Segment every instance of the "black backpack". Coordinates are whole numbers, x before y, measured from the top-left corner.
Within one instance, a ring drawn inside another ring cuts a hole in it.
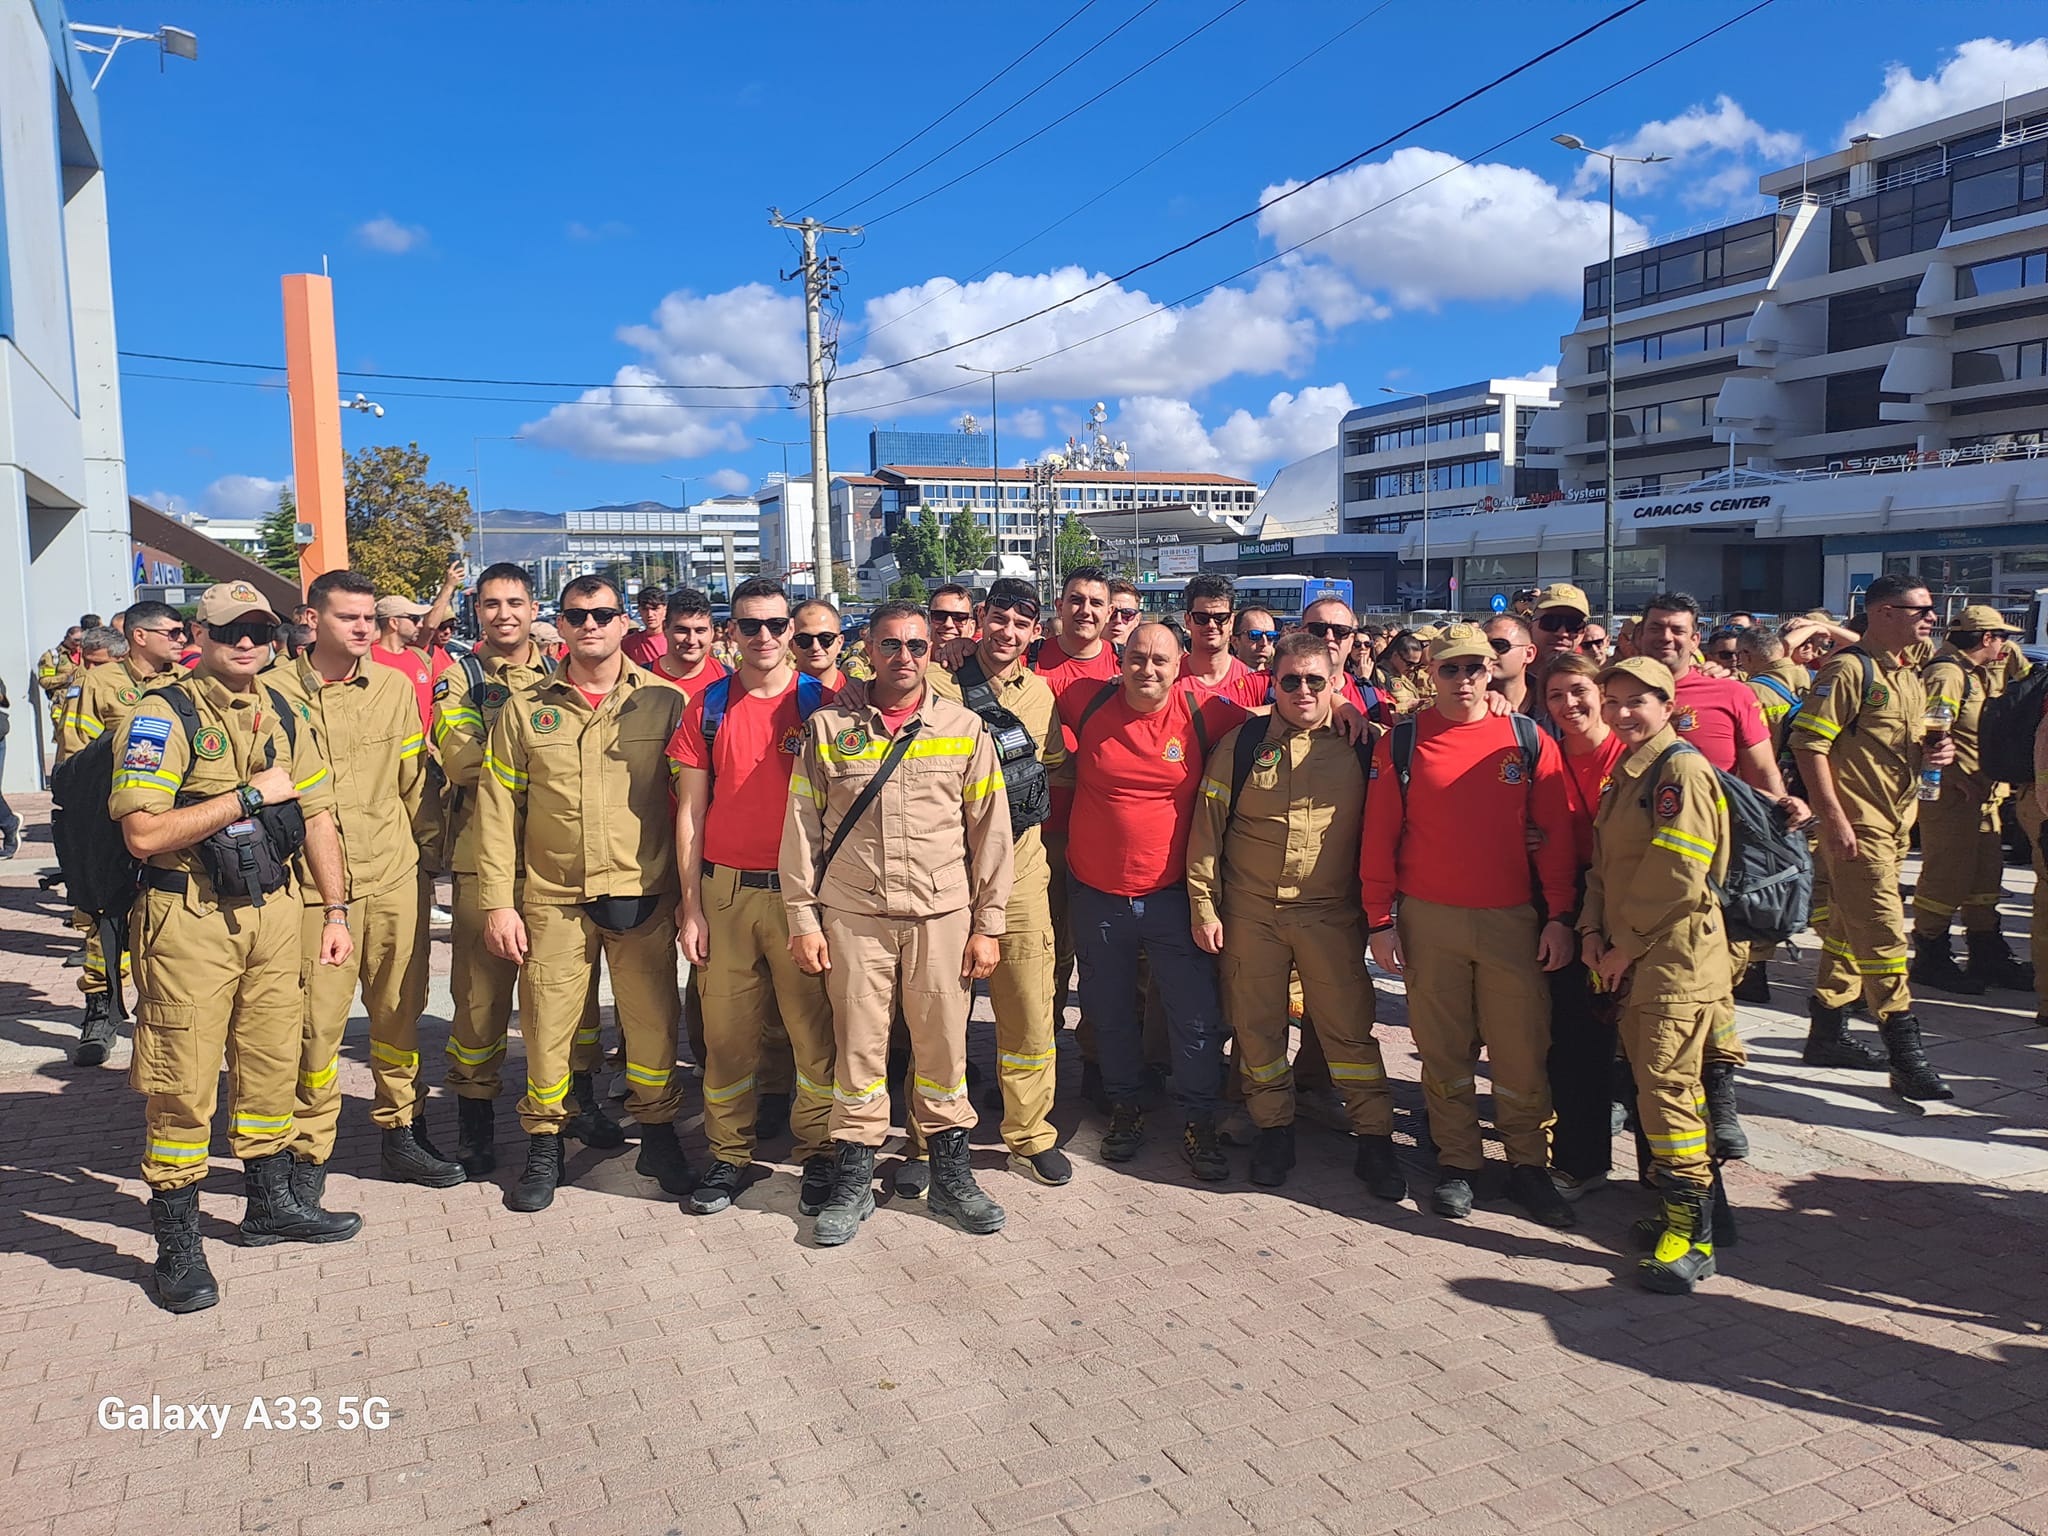
[[[1986,700],[1980,713],[1978,739],[1980,770],[1989,778],[2023,790],[2035,785],[2033,740],[2048,704],[2048,666],[2038,666],[2007,685],[2002,692]]]
[[[1419,733],[1419,721],[1412,715],[1398,721],[1391,730],[1390,753],[1397,780],[1405,802],[1412,769],[1412,760]],[[1541,731],[1532,718],[1517,712],[1508,716],[1523,763],[1523,785],[1533,789],[1541,750]]]
[[[1786,811],[1734,775],[1716,768],[1716,776],[1729,808],[1730,842],[1726,880],[1713,887],[1731,937],[1736,941],[1777,944],[1804,930],[1810,923],[1814,880],[1812,858],[1805,833],[1790,828]],[[1676,753],[1699,751],[1682,740],[1665,749],[1645,775],[1640,803],[1651,817],[1654,786],[1667,761]]]

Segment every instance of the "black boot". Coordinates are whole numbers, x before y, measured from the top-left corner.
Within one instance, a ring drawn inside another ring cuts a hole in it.
[[[831,1151],[817,1153],[805,1160],[802,1167],[798,1200],[799,1214],[815,1217],[830,1197],[835,1159]]]
[[[935,1215],[951,1220],[969,1234],[986,1235],[1001,1230],[1007,1213],[979,1188],[972,1170],[968,1145],[968,1131],[962,1126],[938,1134],[930,1141],[930,1185],[927,1205]]]
[[[246,1211],[240,1229],[244,1246],[263,1246],[283,1241],[326,1243],[343,1241],[355,1236],[362,1226],[360,1215],[309,1208],[300,1203],[292,1183],[293,1157],[282,1151],[245,1161]]]
[[[1142,1113],[1136,1103],[1119,1103],[1111,1110],[1111,1125],[1102,1138],[1101,1153],[1105,1160],[1116,1162],[1128,1162],[1136,1156],[1144,1141],[1144,1122]]]
[[[1391,1135],[1363,1135],[1358,1137],[1354,1163],[1354,1176],[1361,1180],[1376,1198],[1388,1201],[1401,1201],[1407,1197],[1408,1187],[1396,1154]]]
[[[1250,1158],[1249,1177],[1252,1183],[1261,1187],[1276,1188],[1282,1186],[1296,1162],[1296,1142],[1294,1125],[1290,1123],[1282,1126],[1261,1127],[1256,1134]]]
[[[529,1134],[525,1168],[519,1180],[503,1197],[504,1206],[514,1211],[530,1213],[545,1209],[552,1203],[556,1190],[563,1181],[564,1159],[562,1140],[558,1134]]]
[[[1910,1011],[1889,1016],[1879,1021],[1879,1028],[1889,1054],[1890,1084],[1896,1095],[1911,1101],[1953,1100],[1954,1094],[1931,1065],[1924,1050],[1917,1018]]]
[[[906,1148],[906,1154],[893,1173],[891,1188],[896,1197],[909,1200],[925,1199],[930,1191],[932,1179],[929,1157],[914,1154]]]
[[[117,1036],[117,1027],[112,1015],[109,995],[103,992],[88,995],[80,1040],[73,1057],[74,1066],[89,1067],[103,1064]]]
[[[151,1196],[148,1207],[158,1246],[154,1269],[157,1300],[166,1311],[181,1314],[210,1308],[219,1302],[218,1286],[204,1258],[203,1245],[197,1227],[197,1187],[189,1186]]]
[[[1980,996],[1988,989],[1982,979],[1958,967],[1951,951],[1948,932],[1937,935],[1914,934],[1915,957],[1908,976],[1914,986],[1927,987],[1959,995]]]
[[[791,1095],[784,1093],[764,1093],[757,1098],[757,1115],[754,1135],[757,1144],[778,1140],[788,1132],[792,1105]]]
[[[1650,1255],[1638,1263],[1638,1279],[1645,1288],[1664,1294],[1691,1294],[1699,1281],[1715,1274],[1712,1191],[1668,1183],[1662,1198],[1662,1226]]]
[[[355,1213],[338,1213],[324,1209],[324,1194],[328,1171],[326,1165],[293,1155],[289,1170],[289,1181],[292,1195],[302,1209],[321,1215],[339,1217],[360,1222],[360,1217]]]
[[[416,1123],[384,1130],[381,1137],[380,1172],[387,1179],[435,1188],[447,1188],[465,1182],[466,1176],[461,1165],[439,1155]]]
[[[1764,961],[1755,961],[1748,966],[1733,990],[1733,997],[1736,1002],[1754,1005],[1767,1005],[1772,1001],[1767,966]]]
[[[2000,932],[1967,932],[1968,964],[1965,974],[1978,980],[1987,988],[2032,992],[2036,988],[2034,966],[2015,958]]]
[[[1734,1083],[1735,1065],[1724,1060],[1704,1064],[1702,1082],[1713,1155],[1717,1161],[1741,1160],[1748,1156],[1749,1144],[1739,1117]]]
[[[1875,1071],[1884,1070],[1887,1064],[1884,1054],[1849,1036],[1844,1008],[1824,1005],[1811,996],[1808,1001],[1810,1020],[1809,1033],[1802,1052],[1803,1063],[1813,1066]]]
[[[696,1187],[697,1179],[679,1143],[673,1123],[642,1125],[639,1155],[636,1160],[636,1172],[656,1180],[665,1193],[679,1197],[690,1194]]]
[[[496,1165],[495,1148],[495,1104],[493,1099],[460,1097],[457,1101],[458,1113],[458,1138],[455,1156],[469,1179],[481,1179],[494,1171]]]
[[[570,1116],[562,1132],[590,1147],[602,1150],[616,1149],[625,1145],[626,1137],[623,1128],[606,1113],[595,1090],[592,1073],[572,1073],[571,1092],[579,1107],[576,1113]]]
[[[1507,1190],[1510,1200],[1520,1206],[1531,1219],[1542,1225],[1555,1229],[1565,1229],[1577,1225],[1577,1214],[1558,1190],[1547,1168],[1533,1165],[1511,1165],[1509,1172]]]
[[[1214,1120],[1207,1118],[1190,1118],[1185,1122],[1182,1146],[1183,1156],[1194,1178],[1206,1182],[1218,1182],[1228,1179],[1231,1170],[1228,1158],[1219,1141]]]
[[[857,1235],[860,1225],[875,1209],[873,1182],[875,1148],[855,1143],[835,1142],[830,1191],[814,1222],[813,1237],[818,1246],[837,1246],[847,1242]]]

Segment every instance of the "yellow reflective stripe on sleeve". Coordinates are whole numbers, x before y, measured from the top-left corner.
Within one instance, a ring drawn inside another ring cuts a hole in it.
[[[401,760],[419,755],[425,748],[425,739],[423,733],[415,733],[401,742],[399,756]]]
[[[736,1083],[723,1087],[713,1088],[707,1080],[703,1088],[703,1097],[707,1103],[726,1104],[753,1090],[756,1083],[756,1076],[751,1074]]]
[[[1225,801],[1229,799],[1229,786],[1215,779],[1205,778],[1202,782],[1201,787],[1202,793],[1208,798]]]
[[[328,769],[323,765],[307,779],[296,783],[295,787],[301,794],[323,782],[328,778]]]
[[[93,740],[104,734],[105,728],[101,722],[89,716],[76,716],[73,722],[82,734],[89,740]]]
[[[792,772],[790,780],[790,792],[793,797],[807,798],[819,805],[825,804],[825,796],[813,786],[810,780],[804,775]]]
[[[503,787],[514,792],[520,792],[528,787],[529,775],[514,769],[487,751],[485,758],[485,764],[492,774]]]
[[[299,1082],[303,1087],[314,1090],[325,1088],[334,1082],[338,1073],[339,1059],[337,1054],[325,1067],[313,1072],[301,1071],[298,1075]]]
[[[113,778],[111,789],[116,793],[126,789],[145,787],[157,788],[174,793],[182,787],[183,776],[158,772],[146,772],[125,770]]]
[[[1334,1081],[1378,1082],[1384,1079],[1384,1069],[1378,1064],[1328,1061],[1326,1065]]]
[[[1841,727],[1836,723],[1803,712],[1793,723],[1793,729],[1808,731],[1830,742],[1834,741],[1839,735]]]
[[[147,1144],[146,1158],[161,1163],[184,1164],[204,1162],[208,1155],[208,1141],[188,1142],[165,1139],[151,1139]]]
[[[492,1044],[481,1049],[473,1049],[462,1046],[451,1038],[444,1047],[445,1053],[466,1066],[479,1066],[506,1052],[508,1040],[502,1036]]]
[[[559,1106],[565,1098],[570,1084],[570,1076],[566,1074],[553,1084],[544,1086],[528,1078],[528,1094],[537,1103],[547,1107]]]
[[[625,1074],[629,1083],[637,1086],[661,1089],[667,1087],[672,1068],[651,1066],[635,1063],[629,1060],[626,1065]]]
[[[1006,785],[1003,773],[998,769],[982,779],[968,783],[963,789],[963,801],[971,802],[984,798],[992,793],[1005,790]]]
[[[1684,857],[1708,864],[1713,862],[1712,844],[1705,845],[1709,851],[1701,852],[1697,841],[1665,829],[1652,838],[1650,846],[1675,852]]]
[[[419,1054],[415,1051],[406,1051],[385,1042],[373,1040],[370,1045],[370,1054],[373,1060],[415,1071],[419,1063]]]

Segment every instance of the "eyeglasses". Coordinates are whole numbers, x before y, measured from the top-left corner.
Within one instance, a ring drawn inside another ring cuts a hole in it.
[[[1109,611],[1111,617],[1120,622],[1128,622],[1138,618],[1141,611],[1138,607],[1112,607]]]
[[[1318,638],[1342,640],[1351,639],[1356,633],[1356,626],[1320,621],[1306,623],[1301,627]]]
[[[237,646],[245,641],[258,646],[268,645],[274,637],[275,625],[260,621],[236,621],[231,623],[207,625],[208,633],[215,643],[227,646]]]
[[[934,608],[930,610],[930,617],[935,624],[940,623],[965,624],[971,622],[971,610],[941,610]]]
[[[1188,612],[1186,617],[1190,626],[1199,625],[1205,627],[1221,627],[1230,622],[1232,616],[1227,610],[1220,612]]]
[[[1517,642],[1498,637],[1489,637],[1489,644],[1497,656],[1503,656],[1516,647]]]
[[[1239,637],[1257,642],[1274,642],[1279,638],[1279,631],[1270,629],[1247,629],[1239,633]]]
[[[1449,662],[1438,665],[1435,670],[1439,677],[1448,680],[1473,677],[1486,673],[1488,669],[1487,663],[1475,661],[1461,663]]]
[[[1900,603],[1887,603],[1886,607],[1903,612],[1910,613],[1917,617],[1929,617],[1935,615],[1938,611],[1936,605],[1931,603],[1922,605],[1912,605]]]
[[[930,649],[929,641],[922,638],[905,638],[892,636],[880,639],[876,643],[884,656],[896,656],[906,653],[914,659],[924,657]]]
[[[1588,619],[1570,610],[1551,610],[1542,614],[1537,621],[1538,628],[1550,633],[1577,634],[1585,628]]]
[[[571,608],[564,606],[559,611],[559,623],[574,628],[580,628],[588,624],[602,627],[624,617],[625,610],[613,607]]]
[[[1278,676],[1277,685],[1282,692],[1292,694],[1305,688],[1312,693],[1320,694],[1329,686],[1330,680],[1326,675],[1288,673]]]
[[[807,651],[814,649],[828,650],[842,638],[839,631],[827,631],[817,632],[799,632],[794,635],[793,640],[794,645]]]
[[[787,616],[763,617],[742,617],[734,620],[740,634],[747,638],[756,638],[765,630],[773,637],[780,638],[789,630],[792,620]],[[798,636],[799,644],[804,637]]]

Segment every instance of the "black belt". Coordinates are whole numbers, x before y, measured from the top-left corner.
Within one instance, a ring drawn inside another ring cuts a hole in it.
[[[183,895],[189,890],[190,876],[183,871],[169,871],[150,866],[144,866],[141,872],[141,883],[148,888],[174,895]]]
[[[782,887],[778,871],[759,871],[734,869],[739,887],[768,890],[779,893]],[[706,874],[715,872],[721,867],[714,864],[708,864],[704,866]]]

